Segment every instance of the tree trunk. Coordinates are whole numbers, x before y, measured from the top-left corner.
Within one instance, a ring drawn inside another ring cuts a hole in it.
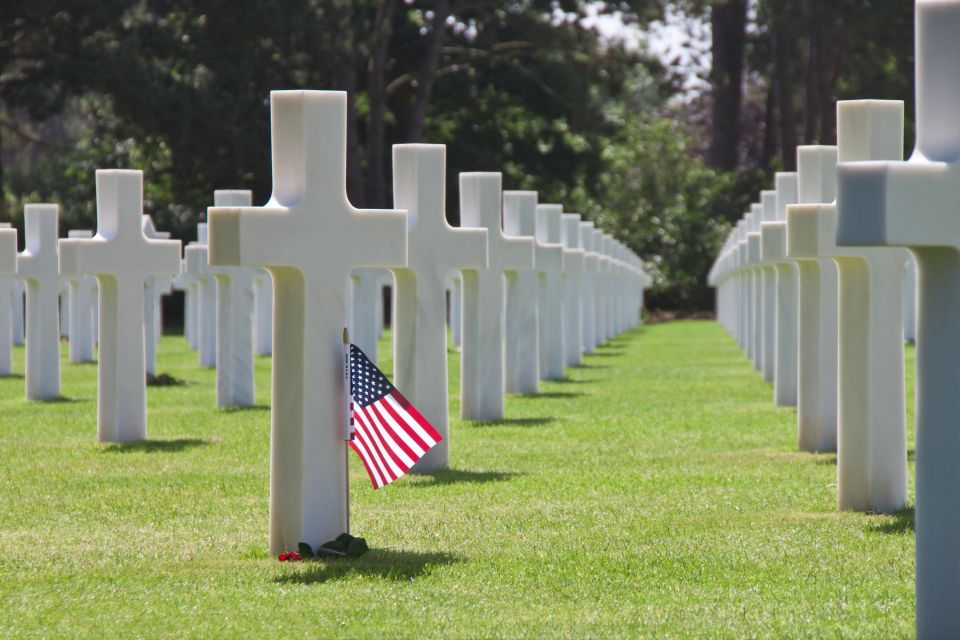
[[[384,166],[385,146],[385,69],[394,9],[396,0],[382,0],[379,7],[373,29],[370,59],[368,67],[368,94],[369,108],[366,143],[367,167],[367,206],[371,208],[385,208],[385,170]]]
[[[347,181],[346,188],[349,201],[355,206],[361,208],[365,206],[363,186],[363,177],[360,159],[358,132],[358,124],[355,105],[355,99],[357,90],[356,49],[352,23],[352,0],[340,0],[337,4],[337,30],[341,39],[341,55],[335,66],[333,82],[335,89],[347,92]]]
[[[777,88],[775,79],[771,73],[765,104],[765,108],[764,129],[760,168],[766,170],[769,166],[773,158],[777,151],[777,127],[776,123],[777,97]]]
[[[435,80],[444,37],[446,30],[446,21],[449,14],[449,0],[435,0],[431,32],[428,37],[427,48],[422,69],[418,75],[414,104],[410,116],[407,134],[407,140],[411,143],[417,143],[421,141],[425,122],[425,118]]]
[[[740,119],[742,99],[742,76],[744,60],[745,32],[747,9],[746,0],[729,0],[713,5],[711,12],[712,42],[712,65],[710,75],[713,102],[712,107],[711,136],[708,154],[708,162],[712,167],[727,171],[735,170],[737,166],[740,137]]]
[[[792,14],[788,8],[778,3],[771,3],[781,9],[773,18],[773,30],[774,74],[778,91],[777,99],[780,129],[780,148],[783,167],[785,171],[796,171],[796,152],[797,140],[791,62],[794,51],[794,37],[788,21]]]

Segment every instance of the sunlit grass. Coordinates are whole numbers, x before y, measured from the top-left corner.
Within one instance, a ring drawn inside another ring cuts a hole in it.
[[[182,337],[163,338],[158,369],[187,384],[149,389],[149,444],[101,447],[95,440],[95,365],[63,365],[63,402],[26,403],[21,378],[0,378],[0,637],[124,638],[129,637],[610,637],[899,637],[913,634],[913,553],[912,514],[884,516],[836,512],[835,456],[796,453],[795,411],[772,406],[772,392],[716,323],[680,322],[645,327],[615,339],[562,382],[543,384],[543,397],[510,396],[502,424],[461,422],[457,417],[457,355],[451,351],[452,470],[437,475],[411,477],[374,493],[358,461],[351,462],[353,532],[366,537],[375,550],[358,561],[282,564],[266,555],[270,358],[257,359],[258,408],[228,412],[215,409],[214,371],[201,369]],[[389,372],[389,346],[383,341],[380,358]]]

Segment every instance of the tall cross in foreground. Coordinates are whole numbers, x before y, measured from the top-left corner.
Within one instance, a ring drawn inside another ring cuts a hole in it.
[[[960,55],[960,0],[919,0],[916,5],[916,66],[917,144],[909,162],[840,162],[838,180],[838,243],[852,245],[909,247],[913,252],[919,275],[916,363],[917,412],[916,461],[916,628],[918,638],[960,638],[960,511],[957,507],[957,493],[960,486],[960,396],[957,385],[960,378],[960,212],[957,207],[960,190],[960,79],[955,68]],[[899,281],[889,284],[900,291]]]
[[[91,274],[96,276],[99,284],[98,433],[100,442],[145,440],[147,435],[144,310],[144,288],[147,278],[158,275],[172,276],[180,270],[180,242],[176,240],[147,239],[142,232],[142,172],[130,170],[97,170],[96,175],[97,209],[97,234],[91,239],[68,238],[60,240],[60,271],[64,274]]]
[[[347,463],[344,444],[345,402],[342,332],[347,319],[346,300],[349,272],[362,266],[396,267],[407,264],[406,212],[399,211],[365,211],[354,208],[346,197],[346,93],[329,91],[273,91],[271,97],[273,194],[264,207],[216,207],[209,209],[209,259],[212,266],[264,266],[271,272],[275,291],[271,431],[270,554],[296,549],[300,541],[315,547],[347,531]]]

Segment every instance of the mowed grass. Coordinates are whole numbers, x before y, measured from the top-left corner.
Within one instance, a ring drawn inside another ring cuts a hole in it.
[[[434,475],[409,477],[374,493],[357,459],[351,459],[352,528],[375,549],[362,559],[283,564],[267,556],[270,359],[257,359],[258,407],[234,412],[215,409],[214,371],[200,369],[182,337],[163,338],[158,367],[186,384],[148,390],[150,443],[108,447],[96,444],[95,365],[63,365],[63,401],[25,403],[22,378],[0,378],[0,637],[141,638],[186,637],[354,638],[481,637],[902,637],[914,634],[914,541],[911,512],[887,516],[836,512],[835,456],[797,453],[795,411],[772,406],[772,392],[717,323],[679,322],[639,328],[611,341],[561,382],[546,383],[539,397],[509,396],[506,421],[467,423],[457,417],[457,355],[450,351],[452,470]],[[908,350],[908,405],[912,419],[912,350]],[[384,340],[380,350],[389,372],[389,345]]]

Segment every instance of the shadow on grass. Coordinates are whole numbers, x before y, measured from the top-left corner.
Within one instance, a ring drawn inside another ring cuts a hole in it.
[[[588,384],[596,382],[596,380],[590,379],[578,379],[567,377],[561,378],[548,380],[548,382],[556,383],[561,384]]]
[[[255,405],[244,406],[222,407],[218,409],[225,413],[248,412],[269,411],[271,407],[269,404],[253,404]]]
[[[476,471],[461,469],[444,469],[432,472],[424,473],[413,472],[416,477],[425,479],[423,481],[412,483],[408,486],[417,487],[430,487],[439,485],[462,484],[472,484],[505,481],[521,474],[513,472],[487,471]]]
[[[875,533],[900,535],[914,532],[915,512],[913,506],[894,513],[876,517],[882,517],[882,521],[878,522],[871,522],[868,527],[868,531]]]
[[[573,398],[585,396],[586,394],[582,392],[566,391],[555,391],[553,392],[542,392],[527,394],[520,394],[520,397],[531,399],[543,398],[554,399]]]
[[[113,443],[103,446],[101,450],[106,453],[123,453],[144,452],[149,453],[178,452],[197,447],[214,444],[218,440],[211,438],[204,439],[198,438],[177,438],[168,440],[150,440],[142,442],[118,443]]]
[[[835,452],[825,452],[819,453],[820,452],[811,454],[816,456],[815,460],[815,464],[836,466],[837,462],[837,456]]]
[[[412,552],[383,549],[374,549],[357,559],[338,558],[302,561],[291,565],[297,567],[296,571],[273,579],[277,584],[320,584],[345,578],[360,576],[396,581],[406,581],[429,575],[435,568],[461,561],[454,556],[444,553],[428,553]]]
[[[87,402],[91,401],[90,399],[72,398],[60,395],[55,397],[34,401],[45,404],[69,404]]]
[[[165,373],[155,375],[147,374],[146,382],[147,386],[158,387],[167,387],[174,386],[178,387],[187,386],[188,382]]]
[[[619,357],[625,354],[626,350],[622,349],[618,349],[604,348],[602,351],[598,350],[589,357]]]
[[[542,426],[554,422],[556,418],[505,418],[500,420],[491,420],[487,421],[475,420],[466,421],[468,425],[479,427],[516,426]]]
[[[606,369],[613,368],[609,365],[602,364],[584,363],[568,366],[568,368],[573,369]],[[588,357],[594,354],[584,354]]]
[[[0,380],[7,379],[16,379],[20,380],[24,379],[24,374],[16,373],[9,373],[0,375]]]

